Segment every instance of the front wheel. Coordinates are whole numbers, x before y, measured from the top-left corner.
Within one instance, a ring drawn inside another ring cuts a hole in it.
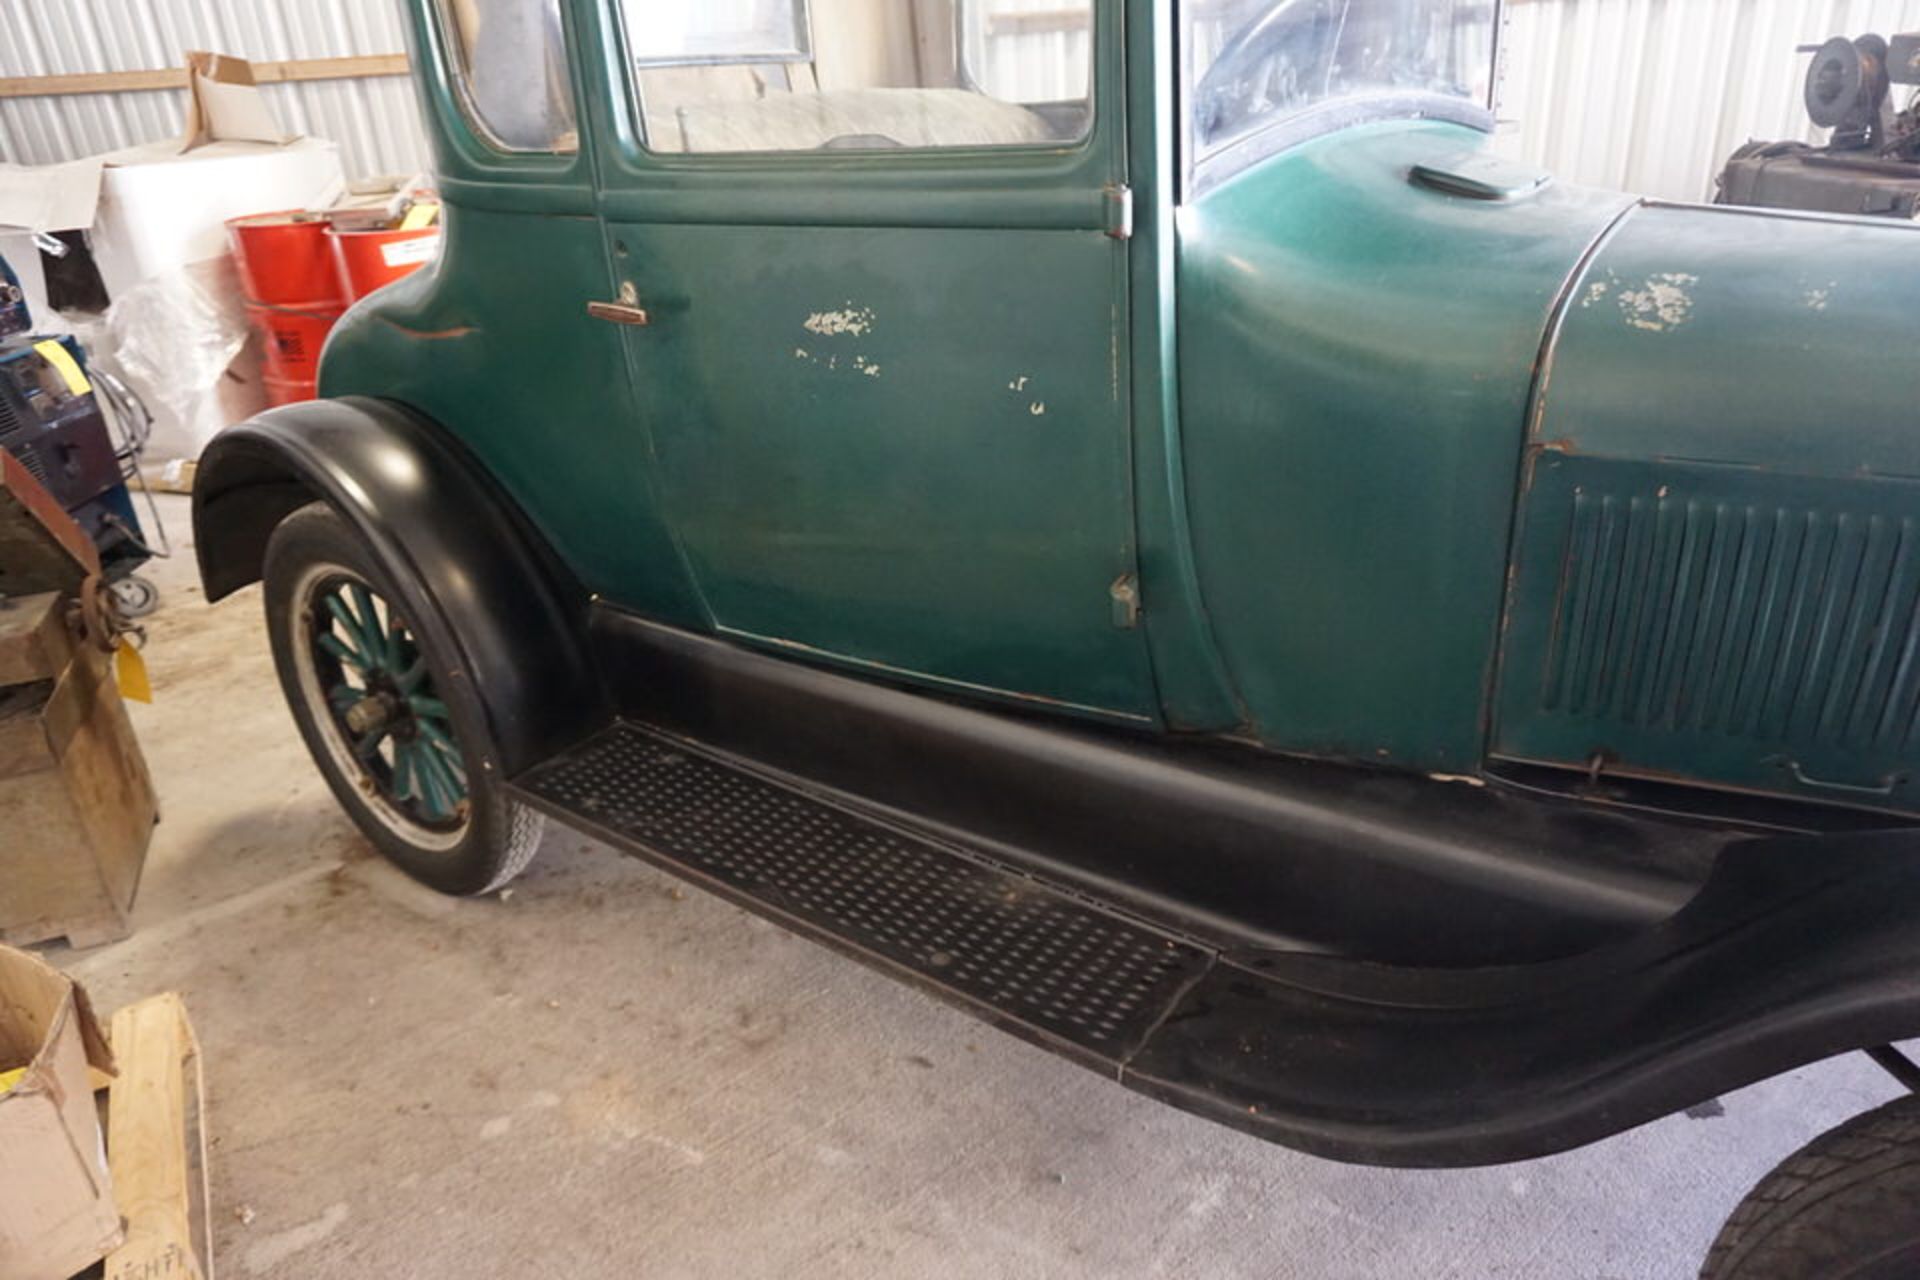
[[[1747,1195],[1722,1230],[1701,1273],[1702,1280],[1907,1280],[1920,1274],[1920,1095],[1902,1097],[1820,1135],[1773,1170]]]
[[[449,678],[454,662],[408,620],[397,602],[403,598],[356,532],[328,506],[316,502],[286,517],[269,539],[264,566],[266,618],[279,679],[301,734],[338,800],[370,841],[407,874],[445,893],[476,894],[499,888],[525,868],[538,846],[544,823],[539,814],[507,798],[491,769],[484,714],[464,683]]]

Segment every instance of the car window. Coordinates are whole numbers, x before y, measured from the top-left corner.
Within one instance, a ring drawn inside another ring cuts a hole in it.
[[[1086,137],[1092,114],[1093,0],[642,0],[623,0],[628,48],[635,65],[646,143],[655,152],[772,152],[1032,146],[1059,146]]]
[[[504,150],[570,153],[578,149],[578,134],[560,14],[561,0],[443,0],[461,99],[483,136]]]
[[[1188,111],[1196,160],[1265,127],[1331,104],[1367,99],[1444,98],[1488,106],[1494,83],[1498,0],[1183,0],[1184,35],[1189,67]]]

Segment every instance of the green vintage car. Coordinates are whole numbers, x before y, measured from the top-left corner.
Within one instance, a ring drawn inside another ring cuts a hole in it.
[[[1501,27],[1495,0],[414,0],[415,61],[448,214],[442,259],[352,310],[327,348],[320,401],[270,412],[219,437],[200,465],[195,524],[210,598],[259,580],[286,696],[322,772],[368,838],[411,875],[453,894],[494,890],[527,864],[547,815],[580,827],[1149,1095],[1280,1143],[1348,1162],[1449,1167],[1528,1159],[1598,1139],[1815,1059],[1866,1048],[1909,1086],[1919,1074],[1891,1045],[1920,1029],[1920,362],[1901,352],[1920,278],[1920,232],[1908,225],[1657,202],[1569,186],[1490,152]],[[1707,1263],[1713,1278],[1911,1275],[1920,1264],[1920,1108],[1903,1099],[1814,1144],[1756,1190]]]

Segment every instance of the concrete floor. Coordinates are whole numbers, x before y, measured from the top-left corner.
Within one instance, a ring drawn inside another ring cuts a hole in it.
[[[1558,1159],[1473,1172],[1411,1173],[1349,1168],[1294,1154],[1157,1106],[556,826],[532,871],[503,899],[449,901],[414,886],[371,856],[310,766],[279,696],[262,632],[258,589],[208,609],[184,550],[155,574],[167,594],[148,648],[158,701],[134,712],[165,806],[129,941],[84,953],[50,949],[106,1009],[167,987],[184,992],[207,1054],[219,1270],[228,1277],[623,1278],[1089,1277],[1667,1280],[1692,1274],[1724,1214],[1766,1168],[1820,1130],[1897,1092],[1864,1058],[1825,1063],[1723,1099],[1725,1113],[1670,1119]],[[184,500],[170,499],[167,518],[184,537]]]

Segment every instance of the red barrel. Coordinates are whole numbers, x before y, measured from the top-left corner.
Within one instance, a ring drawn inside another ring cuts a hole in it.
[[[310,400],[317,398],[317,383],[311,380],[287,380],[266,373],[263,378],[269,405],[275,407]]]
[[[269,377],[290,382],[311,382],[317,379],[320,358],[328,333],[346,308],[337,303],[300,307],[278,306],[250,301],[246,306],[248,318],[264,338],[265,372]]]
[[[411,230],[385,229],[354,230],[336,226],[330,235],[337,264],[339,287],[347,298],[356,300],[411,273],[432,259],[438,250],[439,227],[429,227]]]
[[[276,306],[309,307],[344,302],[328,236],[329,226],[326,216],[293,210],[234,218],[227,223],[233,253],[247,299]]]

